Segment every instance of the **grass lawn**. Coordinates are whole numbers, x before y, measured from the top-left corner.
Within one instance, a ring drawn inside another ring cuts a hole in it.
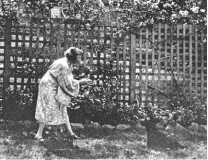
[[[188,149],[176,150],[156,150],[148,149],[146,146],[147,139],[146,138],[146,131],[142,128],[129,131],[113,131],[101,129],[97,130],[88,130],[76,132],[77,134],[82,136],[84,138],[74,141],[73,143],[75,147],[72,147],[72,144],[68,141],[64,140],[65,135],[64,132],[57,131],[53,128],[50,130],[46,129],[43,136],[46,139],[44,143],[34,140],[33,137],[34,132],[37,130],[37,124],[27,127],[22,123],[11,123],[9,124],[0,124],[0,159],[207,159],[207,136],[202,134],[194,135],[192,139],[187,139],[183,137],[179,137],[178,139],[181,144],[188,146]]]

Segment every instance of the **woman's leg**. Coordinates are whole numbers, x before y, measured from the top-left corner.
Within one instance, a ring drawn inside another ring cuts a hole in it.
[[[72,130],[71,125],[68,117],[66,121],[66,126],[67,130],[70,135],[70,137],[72,140],[75,139],[79,139],[80,137],[75,134],[74,133]]]
[[[45,127],[45,124],[43,123],[39,123],[39,127],[37,132],[35,136],[37,138],[42,138],[42,134]]]
[[[68,117],[66,121],[66,125],[67,131],[68,131],[70,135],[74,135],[74,131],[73,133],[69,119]]]

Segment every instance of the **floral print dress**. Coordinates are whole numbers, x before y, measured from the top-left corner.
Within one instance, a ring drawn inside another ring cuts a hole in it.
[[[39,86],[38,96],[35,116],[36,120],[45,124],[52,125],[58,125],[65,124],[68,118],[67,109],[70,105],[71,99],[72,96],[76,97],[78,95],[79,91],[79,82],[73,78],[72,71],[72,65],[68,64],[66,56],[57,60],[53,62],[49,69],[44,75],[41,80]]]

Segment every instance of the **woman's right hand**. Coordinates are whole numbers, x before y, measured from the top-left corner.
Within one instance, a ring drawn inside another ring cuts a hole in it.
[[[88,78],[84,78],[80,80],[80,83],[83,84],[83,83],[92,84],[92,80]]]

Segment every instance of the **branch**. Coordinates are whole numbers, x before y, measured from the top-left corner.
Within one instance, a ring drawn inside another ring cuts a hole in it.
[[[3,27],[0,26],[0,31],[1,29],[4,33],[5,32],[3,28]]]

